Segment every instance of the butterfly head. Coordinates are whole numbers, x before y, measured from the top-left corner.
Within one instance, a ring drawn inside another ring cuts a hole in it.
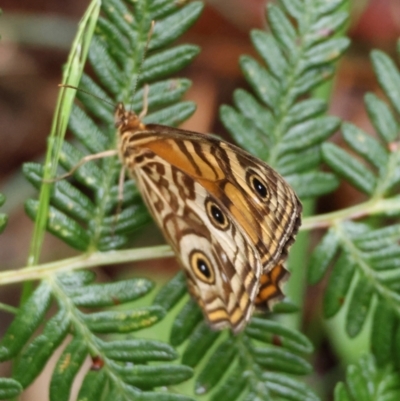
[[[144,130],[146,125],[141,121],[140,117],[136,113],[132,111],[126,110],[122,103],[118,103],[116,107],[114,117],[115,125],[118,130],[122,135],[127,130],[131,131]]]

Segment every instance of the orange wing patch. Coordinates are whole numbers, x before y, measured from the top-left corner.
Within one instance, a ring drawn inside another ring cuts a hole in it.
[[[255,304],[257,308],[271,310],[274,304],[279,300],[283,299],[284,295],[282,291],[281,287],[286,281],[290,273],[284,268],[282,264],[278,264],[269,271],[262,274],[260,278],[260,284],[259,291],[255,299]]]

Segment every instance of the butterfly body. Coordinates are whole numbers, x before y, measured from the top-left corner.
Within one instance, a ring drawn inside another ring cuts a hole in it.
[[[283,296],[280,287],[288,275],[282,264],[300,224],[301,205],[295,193],[277,172],[267,165],[236,146],[211,136],[153,124],[144,125],[138,116],[118,105],[116,112],[116,124],[119,136],[118,145],[121,162],[135,180],[150,211],[185,269],[189,290],[200,306],[211,327],[218,330],[228,326],[236,333],[243,329],[250,318],[255,306],[269,305]]]

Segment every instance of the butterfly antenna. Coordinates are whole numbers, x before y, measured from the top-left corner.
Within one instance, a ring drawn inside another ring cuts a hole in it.
[[[115,108],[115,104],[96,95],[90,92],[85,90],[71,85],[63,84],[59,84],[58,86],[62,88],[68,88],[73,89],[77,91],[82,92],[95,98],[112,106]]]
[[[155,25],[155,21],[153,20],[152,19],[145,46],[144,50],[140,64],[139,70],[134,84],[133,91],[133,96],[135,93],[139,78],[141,74],[143,64],[148,50],[150,41],[153,34]],[[143,111],[139,114],[142,115],[143,113]],[[146,106],[146,110],[147,112],[147,108]]]

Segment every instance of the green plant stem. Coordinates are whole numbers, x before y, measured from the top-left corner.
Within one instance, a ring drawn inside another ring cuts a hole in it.
[[[302,225],[300,230],[304,231],[321,228],[329,227],[345,220],[353,220],[370,215],[387,214],[396,215],[400,210],[400,195],[389,199],[373,199],[355,206],[334,212],[304,218]]]
[[[235,343],[239,353],[240,357],[240,364],[243,370],[248,377],[248,381],[252,390],[256,400],[260,400],[265,398],[265,394],[269,394],[268,389],[262,379],[262,375],[259,367],[255,364],[254,359],[250,351],[250,342],[249,338],[245,336],[240,336]]]
[[[0,302],[0,310],[2,310],[9,313],[14,314],[18,314],[16,313],[20,310],[19,309],[10,305],[5,304]]]
[[[97,252],[89,254],[80,255],[80,256],[49,263],[27,267],[22,269],[5,271],[0,274],[0,285],[22,282],[29,280],[37,280],[56,273],[68,272],[79,269],[114,264],[170,257],[174,255],[170,247],[166,245],[161,246],[141,248],[130,250],[103,252]]]

